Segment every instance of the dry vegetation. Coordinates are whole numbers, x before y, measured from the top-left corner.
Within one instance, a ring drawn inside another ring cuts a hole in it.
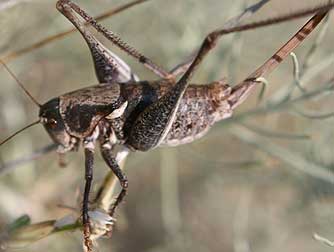
[[[332,112],[334,104],[333,93],[325,87],[333,77],[334,57],[332,46],[334,40],[333,17],[330,17],[329,26],[305,70],[302,66],[323,25],[318,28],[296,52],[301,69],[300,82],[304,89],[297,88],[291,59],[287,59],[268,79],[268,85],[262,99],[258,100],[259,92],[254,94],[235,114],[234,118],[215,126],[207,136],[191,144],[169,149],[158,149],[145,153],[133,153],[127,161],[126,170],[130,183],[128,197],[117,213],[118,221],[113,238],[100,241],[100,251],[155,251],[233,251],[237,252],[258,251],[328,251],[329,247],[313,239],[313,232],[334,239],[333,191],[334,137]],[[210,0],[206,1],[184,0],[152,0],[102,22],[153,60],[170,69],[197,48],[206,34],[255,1],[230,1]],[[57,157],[54,153],[19,167],[0,178],[0,226],[2,230],[19,216],[27,214],[36,222],[63,217],[71,211],[58,205],[64,205],[78,208],[83,184],[83,153],[79,152],[67,155],[68,167],[64,169],[58,167]],[[97,83],[87,47],[80,35],[74,34],[13,60],[9,64],[31,93],[42,102],[68,91]],[[241,80],[269,57],[304,23],[306,19],[281,25],[228,36],[219,45],[206,61],[193,79],[194,83],[205,83],[226,76],[232,85]],[[48,36],[72,27],[55,9],[55,1],[20,1],[7,8],[0,8],[0,55],[4,56]],[[0,96],[0,140],[17,129],[37,118],[37,109],[22,93],[7,72],[0,68],[1,87]],[[0,160],[4,162],[18,158],[48,144],[50,140],[40,125],[26,131],[0,149]],[[82,251],[80,231],[55,234],[26,247],[21,251]],[[259,20],[311,6],[323,1],[286,1],[272,0],[248,21]],[[92,1],[76,0],[84,8],[95,15],[125,2],[118,0],[98,0]],[[109,170],[98,156],[94,175],[95,191]],[[128,62],[143,80],[155,78],[141,66],[121,53],[122,57]]]

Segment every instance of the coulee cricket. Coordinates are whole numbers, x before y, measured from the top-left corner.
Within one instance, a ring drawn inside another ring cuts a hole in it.
[[[93,251],[89,210],[89,195],[91,188],[93,176],[94,156],[95,148],[99,146],[101,154],[106,164],[116,175],[121,185],[121,191],[111,207],[108,214],[112,217],[117,207],[121,203],[127,192],[129,183],[123,171],[119,166],[119,161],[130,152],[137,151],[148,151],[159,146],[174,146],[189,143],[204,136],[215,123],[232,116],[233,110],[244,101],[259,82],[259,78],[269,73],[295,49],[316,27],[334,6],[334,2],[329,2],[325,5],[299,11],[267,20],[244,24],[234,27],[218,29],[210,33],[204,40],[200,48],[194,56],[171,71],[167,71],[126,43],[119,37],[99,23],[76,4],[69,0],[59,0],[56,7],[80,32],[88,45],[94,62],[96,75],[100,84],[76,90],[53,98],[41,105],[23,86],[18,79],[19,84],[39,108],[38,120],[27,127],[41,123],[57,147],[57,152],[62,154],[71,151],[77,151],[81,146],[85,154],[85,187],[82,208],[82,220],[85,246],[88,251]],[[252,73],[243,81],[235,85],[230,85],[221,80],[203,85],[191,85],[191,78],[208,53],[218,45],[218,41],[223,35],[257,28],[289,21],[294,19],[313,15],[311,19],[286,43],[263,64]],[[88,24],[118,47],[158,76],[160,80],[140,80],[137,76],[125,62],[99,42],[88,27]],[[7,71],[15,78],[14,73],[2,62]],[[0,143],[2,145],[14,136],[15,134]],[[115,152],[116,146],[121,147]]]

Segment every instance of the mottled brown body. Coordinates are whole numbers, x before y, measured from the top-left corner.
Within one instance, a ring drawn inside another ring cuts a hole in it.
[[[57,5],[58,10],[75,25],[86,41],[92,55],[99,84],[71,92],[55,98],[42,105],[32,99],[40,108],[39,121],[33,124],[42,123],[49,134],[58,147],[58,152],[63,153],[77,150],[81,143],[85,154],[85,187],[82,210],[82,218],[84,234],[84,243],[87,251],[92,251],[92,229],[90,225],[89,206],[89,194],[92,183],[95,146],[99,144],[101,154],[105,162],[117,177],[122,188],[113,205],[108,210],[111,218],[114,214],[115,210],[125,196],[128,186],[127,178],[119,166],[119,162],[126,157],[130,150],[146,151],[162,145],[173,146],[188,143],[202,137],[212,126],[216,122],[231,116],[233,109],[243,102],[258,82],[258,78],[271,71],[295,48],[301,43],[326,15],[329,10],[334,7],[334,3],[308,10],[301,11],[297,13],[239,26],[218,29],[210,33],[204,40],[196,55],[178,66],[171,71],[166,71],[123,41],[116,35],[98,23],[77,5],[69,0],[58,0]],[[215,47],[219,38],[226,34],[256,28],[305,16],[317,12],[295,35],[261,66],[243,81],[231,88],[221,81],[203,85],[191,85],[190,81],[197,68],[209,52]],[[161,78],[157,81],[141,81],[126,63],[100,43],[98,39],[87,29],[86,24],[91,25],[94,29]],[[123,148],[115,149],[115,145],[119,145]],[[79,19],[77,15],[81,17],[86,23]]]
[[[231,116],[232,112],[231,107],[226,99],[231,92],[231,88],[225,84],[218,82],[206,85],[191,85],[187,88],[178,108],[170,129],[167,134],[161,142],[160,145],[174,146],[187,143],[199,138],[205,134],[214,123],[224,118]],[[133,84],[127,84],[121,87],[121,94],[130,102],[124,116],[129,118],[125,118],[125,131],[131,126],[131,122],[135,119],[137,114],[141,113],[146,106],[153,103],[166,94],[173,84],[166,81],[157,81],[155,82],[141,82]]]
[[[131,129],[132,124],[145,109],[145,108],[159,99],[169,91],[173,84],[167,81],[159,81],[151,82],[143,81],[123,84],[116,83],[92,86],[59,96],[60,112],[61,116],[65,123],[65,129],[74,137],[90,136],[98,123],[103,133],[103,127],[110,127],[110,129],[104,129],[104,132],[114,132],[117,139],[117,144],[123,144],[128,145],[131,149],[135,149],[127,139],[128,133]],[[231,92],[231,88],[227,85],[221,82],[217,82],[206,85],[191,85],[187,88],[178,108],[170,129],[160,145],[176,146],[177,145],[188,143],[203,136],[215,122],[228,117],[232,115],[232,111],[231,106],[227,100]],[[127,106],[123,114],[119,117],[111,119],[107,116],[126,102],[127,100]]]
[[[73,136],[80,138],[89,136],[93,131],[100,120],[105,117],[119,107],[121,102],[120,95],[120,85],[110,85],[99,85],[78,90],[59,96],[59,107],[60,113],[65,122],[66,131]]]

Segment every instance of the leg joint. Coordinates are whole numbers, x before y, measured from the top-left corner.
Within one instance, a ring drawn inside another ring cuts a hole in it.
[[[126,177],[123,177],[121,181],[120,182],[121,186],[123,189],[127,189],[128,187],[128,181]]]
[[[85,178],[87,181],[91,181],[93,179],[93,175],[91,174],[87,174],[85,177]]]
[[[206,38],[204,42],[204,44],[208,46],[211,49],[215,47],[218,39],[219,38],[219,34],[218,33],[214,31],[215,32],[210,33]]]

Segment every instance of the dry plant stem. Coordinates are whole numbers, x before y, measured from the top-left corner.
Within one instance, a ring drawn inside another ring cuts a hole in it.
[[[253,195],[254,193],[252,188],[251,187],[249,191],[245,191],[241,193],[239,201],[236,208],[234,220],[233,225],[233,239],[234,251],[237,252],[250,252],[251,248],[249,238],[247,235],[248,227],[249,224],[250,206],[252,202]]]
[[[180,235],[180,231],[182,227],[182,215],[180,209],[180,204],[179,179],[177,158],[177,154],[176,149],[171,148],[161,150],[160,167],[160,180],[161,202],[161,216],[164,228],[170,238],[177,237]]]
[[[327,119],[333,117],[334,117],[334,112],[322,113],[316,112],[312,112],[312,113],[299,110],[299,109],[294,108],[293,112],[294,112],[298,115],[299,115],[308,119],[315,120],[322,120]]]
[[[283,139],[292,140],[310,140],[310,136],[303,134],[293,134],[278,132],[273,131],[261,128],[260,128],[257,126],[251,124],[245,123],[240,123],[241,125],[250,130],[262,136],[266,137]]]
[[[28,2],[32,0],[2,0],[0,4],[0,11],[5,10],[14,6],[23,2]]]
[[[302,76],[301,81],[303,83],[309,82],[325,69],[331,67],[331,66],[334,62],[334,53],[332,53],[325,57],[318,63],[312,66],[308,66],[307,71],[304,72]]]
[[[12,248],[17,248],[28,245],[36,241],[53,234],[56,233],[68,231],[71,231],[82,228],[81,221],[77,221],[61,227],[56,227],[55,225],[56,221],[52,220],[42,222],[33,224],[25,226],[16,230],[9,235],[8,239],[4,241],[5,245]],[[95,201],[96,205],[96,209],[103,209],[107,214],[114,200],[113,196],[117,183],[117,179],[113,173],[109,172],[106,176],[104,181],[102,185],[101,185],[99,197]],[[94,241],[100,237],[105,235],[107,233],[97,230],[92,230],[92,233],[94,233]],[[124,159],[119,166],[123,169],[125,161]],[[87,235],[91,230],[86,230]],[[92,247],[91,242],[87,247]],[[90,241],[89,235],[86,240]]]
[[[223,27],[225,29],[231,28],[237,26],[243,21],[251,17],[251,15],[252,15],[265,5],[265,4],[269,2],[271,0],[262,0],[245,9],[242,13],[237,16],[233,18],[232,18],[225,23]]]
[[[305,158],[299,154],[280,146],[275,144],[270,140],[259,138],[256,134],[249,131],[241,127],[234,127],[229,130],[234,136],[245,142],[270,155],[278,159],[294,168],[315,178],[317,178],[330,183],[334,183],[334,176],[333,172],[323,167],[313,163]]]
[[[73,28],[68,30],[48,37],[29,46],[8,54],[3,57],[2,59],[4,62],[8,62],[17,58],[36,49],[40,48],[50,43],[58,40],[63,38],[72,33],[77,32],[77,28]],[[95,18],[98,21],[100,21],[115,15],[138,4],[145,2],[150,0],[137,0],[120,6],[116,8],[103,13]],[[87,22],[86,25],[88,25]]]
[[[322,243],[330,247],[334,247],[334,242],[330,240],[329,239],[319,235],[316,233],[314,233],[313,236],[313,238],[317,241]]]
[[[10,172],[15,168],[18,166],[37,159],[40,157],[44,156],[46,154],[57,149],[57,144],[50,144],[38,150],[37,150],[33,153],[18,159],[5,163],[0,165],[0,176],[4,175]]]
[[[21,249],[25,247],[30,245],[35,242],[42,239],[54,234],[67,231],[73,231],[81,228],[82,226],[80,222],[76,222],[71,224],[65,225],[59,228],[55,226],[56,220],[49,220],[33,224],[20,227],[9,232],[4,236],[6,237],[1,237],[0,242],[0,252],[1,248],[8,249]]]
[[[292,52],[290,54],[291,58],[292,56],[293,66],[293,72],[294,80],[292,90],[296,87],[302,92],[306,92],[306,90],[302,85],[300,79],[301,78],[299,62],[296,54]],[[292,92],[291,93],[292,95]]]

